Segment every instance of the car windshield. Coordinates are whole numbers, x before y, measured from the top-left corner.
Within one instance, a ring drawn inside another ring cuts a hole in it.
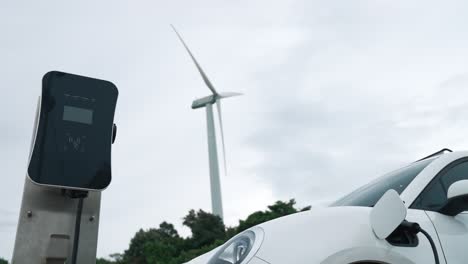
[[[386,191],[392,188],[400,194],[404,191],[414,178],[427,166],[436,158],[430,158],[413,163],[407,166],[387,174],[368,184],[361,187],[356,190],[333,203],[331,206],[354,206],[373,207]]]

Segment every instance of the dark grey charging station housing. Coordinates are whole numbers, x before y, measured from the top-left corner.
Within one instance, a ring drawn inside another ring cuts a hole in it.
[[[88,190],[103,190],[111,183],[111,148],[114,130],[114,115],[118,94],[116,86],[110,82],[56,71],[52,71],[46,74],[43,78],[39,121],[35,136],[34,147],[28,167],[28,177],[37,184],[67,189]]]

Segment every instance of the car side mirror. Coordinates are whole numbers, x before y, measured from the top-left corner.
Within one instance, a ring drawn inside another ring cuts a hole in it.
[[[468,211],[468,180],[461,180],[452,184],[449,188],[447,194],[447,201],[445,205],[441,208],[440,213],[451,216],[455,216],[464,211]]]
[[[372,209],[370,213],[370,223],[374,233],[380,239],[385,239],[405,220],[407,213],[407,209],[400,197],[398,193],[395,190],[391,189],[385,193],[375,205]]]

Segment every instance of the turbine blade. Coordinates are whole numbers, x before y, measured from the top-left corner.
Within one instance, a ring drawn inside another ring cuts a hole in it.
[[[242,93],[232,92],[223,92],[225,93],[221,93],[217,96],[220,98],[225,98],[237,96],[243,95]]]
[[[186,50],[189,54],[191,58],[198,70],[208,88],[209,88],[214,95],[218,95],[218,94],[214,87],[208,78],[199,64],[188,47],[183,39],[174,26],[171,23],[171,26],[174,31],[182,43]]]
[[[216,101],[218,116],[220,129],[222,146],[222,152],[223,156],[224,168],[225,175],[227,175],[227,166],[226,157],[225,144],[223,127],[222,118],[221,107],[221,103],[220,99],[217,99]]]

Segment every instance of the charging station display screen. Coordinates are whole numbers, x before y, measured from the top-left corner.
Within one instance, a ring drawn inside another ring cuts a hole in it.
[[[111,152],[113,121],[118,92],[117,88],[111,82],[60,72],[48,72],[43,79],[40,114],[33,150],[28,169],[29,179],[38,184],[68,189],[101,190],[110,185],[111,177]]]
[[[77,107],[69,106],[64,106],[63,116],[63,120],[77,122],[90,125],[92,124],[93,112],[92,110]]]

